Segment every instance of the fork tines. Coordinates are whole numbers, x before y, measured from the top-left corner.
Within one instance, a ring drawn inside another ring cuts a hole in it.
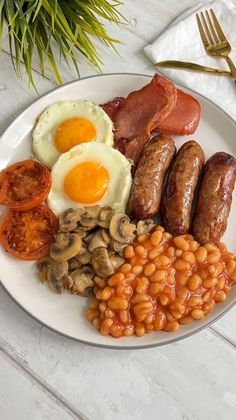
[[[199,14],[196,14],[197,21],[199,29],[200,34],[204,45],[206,47],[211,45],[218,44],[226,42],[227,44],[227,40],[225,35],[213,10],[214,9],[210,9],[210,13],[206,9],[205,14],[201,12],[199,17]]]

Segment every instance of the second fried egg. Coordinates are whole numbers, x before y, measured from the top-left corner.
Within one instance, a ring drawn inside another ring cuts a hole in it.
[[[98,205],[102,207],[107,206],[114,208],[118,211],[124,212],[128,200],[132,182],[131,171],[131,164],[127,158],[118,151],[105,144],[97,143],[85,143],[76,146],[67,152],[61,155],[53,167],[51,172],[52,178],[52,187],[47,200],[49,207],[53,210],[55,214],[59,215],[64,211],[69,208],[75,209],[80,207]]]
[[[73,147],[82,143],[91,142],[99,142],[112,146],[113,144],[113,125],[111,120],[102,108],[89,101],[81,100],[76,101],[67,101],[55,103],[47,108],[39,117],[33,132],[33,150],[38,159],[49,168],[53,166],[61,154],[67,152]]]

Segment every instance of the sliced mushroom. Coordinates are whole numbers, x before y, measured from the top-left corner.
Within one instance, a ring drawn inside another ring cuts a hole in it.
[[[73,271],[81,267],[83,265],[76,259],[78,258],[74,257],[68,261],[69,267],[69,272]]]
[[[100,212],[97,223],[100,226],[104,228],[109,229],[110,223],[111,218],[115,212],[115,210],[109,207],[103,207]]]
[[[94,233],[88,245],[88,248],[91,253],[97,248],[102,247],[103,247],[107,248],[110,240],[109,234],[107,237],[102,231],[103,230],[99,230],[95,233]]]
[[[71,276],[67,275],[60,280],[56,280],[52,277],[51,276],[50,271],[51,273],[51,268],[48,273],[48,285],[50,289],[56,293],[61,293],[64,291],[70,291],[70,289],[72,286],[73,282],[70,277]]]
[[[60,262],[53,261],[48,268],[47,273],[47,281],[50,288],[54,291],[58,293],[60,293],[64,290],[69,290],[73,283],[72,283],[70,278],[68,275],[68,264],[66,261]]]
[[[93,252],[91,260],[92,266],[94,270],[94,271],[97,275],[102,277],[106,277],[114,273],[114,268],[111,260],[110,259],[107,249],[104,247],[99,247],[101,248],[96,248]]]
[[[53,261],[51,265],[50,265],[52,269],[52,272],[55,277],[55,278],[60,279],[67,275],[68,273],[68,265],[67,261],[60,262],[58,261]]]
[[[88,234],[90,235],[88,235],[84,238],[84,242],[87,244],[90,242],[96,232],[97,231],[90,233]]]
[[[101,209],[100,206],[90,206],[92,207],[87,207],[85,208],[85,212],[81,216],[80,223],[81,225],[89,228],[90,229],[91,229],[97,225],[97,222],[99,215]]]
[[[114,252],[114,253],[118,253],[121,257],[123,256],[123,252],[124,248],[128,245],[126,243],[122,243],[118,242],[113,239],[111,239],[110,244],[110,250]]]
[[[73,233],[75,233],[81,237],[81,239],[85,239],[87,235],[87,231],[88,229],[83,226],[77,226],[76,229],[73,230]]]
[[[128,216],[121,213],[117,213],[112,216],[110,223],[109,230],[109,231],[112,238],[116,241],[122,243],[127,243],[125,244],[131,243],[134,239],[135,238],[134,231],[136,230],[136,226],[132,223],[131,223],[129,218]]]
[[[65,232],[70,232],[76,230],[78,223],[81,217],[81,214],[83,214],[84,210],[85,209],[81,208],[75,210],[70,208],[71,209],[68,209],[60,216],[59,221],[59,225],[60,231]]]
[[[123,264],[125,260],[123,259],[125,258],[123,258],[118,255],[110,255],[110,260],[113,266],[115,272],[122,264]]]
[[[55,237],[56,241],[56,242],[51,245],[50,252],[50,256],[56,261],[66,261],[72,258],[79,253],[82,247],[82,241],[79,235],[72,233],[73,234],[67,233],[60,233]]]
[[[66,246],[67,246],[68,242],[68,239],[70,235],[70,233],[58,232],[60,233],[55,234],[54,237],[55,242],[57,242],[61,247]]]
[[[91,254],[88,249],[86,245],[87,244],[82,244],[82,247],[78,255],[75,257],[78,262],[82,265],[86,265],[90,262],[91,258]]]
[[[80,295],[81,296],[88,296],[91,292],[94,285],[93,279],[94,275],[93,271],[90,266],[85,266],[78,269],[76,270],[71,273],[71,278],[73,282],[73,284],[70,290],[71,293]]]
[[[104,229],[101,229],[101,235],[104,241],[108,244],[110,243],[111,238],[108,230]]]
[[[151,219],[145,219],[147,220],[142,220],[138,221],[137,226],[136,234],[139,235],[141,234],[150,232],[154,227],[155,225],[154,221]]]
[[[37,274],[41,283],[44,283],[47,279],[47,272],[50,265],[53,261],[52,258],[48,257],[46,257],[42,259],[37,263],[37,266],[38,270],[39,270]]]

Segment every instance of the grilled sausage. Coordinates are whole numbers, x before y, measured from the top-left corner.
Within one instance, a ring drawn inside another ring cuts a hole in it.
[[[186,234],[189,230],[191,213],[193,199],[199,176],[204,164],[205,158],[204,153],[199,144],[194,141],[188,141],[182,145],[177,154],[170,172],[163,197],[161,209],[163,225],[167,231],[174,235]]]
[[[197,206],[193,222],[193,233],[196,240],[203,244],[210,242],[218,242],[221,238],[225,231],[227,226],[227,221],[231,206],[232,196],[236,178],[236,159],[229,154],[222,152],[218,152],[211,157],[207,162],[205,166],[202,180],[198,196]]]
[[[159,210],[164,177],[167,170],[175,153],[175,148],[174,141],[169,137],[165,135],[160,135],[153,138],[144,148],[140,158],[133,182],[130,199],[130,209],[133,216],[139,219],[146,219],[155,216]]]

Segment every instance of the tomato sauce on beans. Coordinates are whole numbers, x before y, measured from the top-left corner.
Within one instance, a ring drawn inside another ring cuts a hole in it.
[[[231,288],[236,282],[236,256],[228,252],[226,247],[222,242],[217,246],[211,243],[202,246],[189,234],[173,237],[160,226],[157,226],[153,232],[139,235],[133,244],[126,247],[124,252],[125,262],[116,273],[106,279],[97,278],[95,293],[95,297],[90,303],[87,313],[87,317],[99,331],[103,335],[110,335],[114,337],[129,336],[133,335],[142,336],[153,331],[160,331],[177,332],[181,324],[188,324],[195,320],[201,320],[213,309],[215,304],[224,301]]]

